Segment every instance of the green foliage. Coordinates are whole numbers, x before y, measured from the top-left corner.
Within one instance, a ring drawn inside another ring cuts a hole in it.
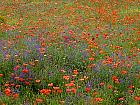
[[[6,18],[5,17],[0,15],[0,23],[6,23]]]

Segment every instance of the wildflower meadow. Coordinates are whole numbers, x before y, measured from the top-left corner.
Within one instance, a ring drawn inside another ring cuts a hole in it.
[[[140,105],[140,0],[0,0],[0,105]]]

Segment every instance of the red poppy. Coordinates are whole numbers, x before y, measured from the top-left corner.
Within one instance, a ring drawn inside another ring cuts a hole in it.
[[[16,93],[14,94],[13,95],[14,100],[15,99],[19,97],[19,95],[20,94]]]
[[[95,96],[99,93],[96,91],[94,93],[93,91],[93,96]]]
[[[112,78],[115,83],[119,83],[119,80],[117,76],[112,76]]]
[[[17,88],[18,88],[21,86],[19,85],[14,86]]]
[[[30,82],[26,81],[25,82],[26,85],[30,85]]]
[[[129,92],[131,95],[135,92],[133,90],[129,90]]]
[[[58,89],[57,91],[58,93],[62,93],[64,91],[62,89]]]
[[[108,85],[108,89],[112,89],[112,85]]]
[[[50,84],[47,85],[50,86],[52,87],[53,85],[53,83],[50,83]]]
[[[2,75],[4,74],[0,74],[0,77],[4,76]]]
[[[92,89],[87,87],[86,90],[86,91],[88,94],[91,90]]]
[[[112,79],[115,81],[119,80],[118,79],[118,77],[116,76],[112,76]]]
[[[95,59],[92,57],[88,59],[91,61],[93,61]]]
[[[72,83],[66,84],[64,85],[66,86],[70,86],[71,87],[75,85],[75,84],[71,82]]]
[[[23,66],[26,67],[29,65],[26,63],[24,63]]]
[[[128,73],[127,72],[126,70],[122,70],[121,72],[123,75]]]
[[[135,87],[132,85],[130,85],[129,88],[131,88],[131,89]]]
[[[101,98],[95,98],[95,101],[100,102],[104,100]]]
[[[18,65],[15,67],[18,69],[21,67]]]
[[[41,93],[45,95],[49,95],[51,92],[51,90],[49,89],[44,89],[40,90]]]
[[[30,71],[27,69],[23,69],[22,72],[24,73],[28,73]]]
[[[71,92],[76,93],[77,89],[76,88],[72,88],[71,91]]]
[[[40,98],[36,98],[36,102],[38,103],[42,103],[43,101],[44,100]]]
[[[140,101],[140,96],[136,96],[135,95],[134,100],[139,101]]]
[[[69,93],[71,92],[71,89],[67,88],[69,89],[66,89],[66,92]]]
[[[55,90],[57,90],[61,88],[57,86],[52,88]]]
[[[24,78],[19,78],[19,81],[22,82],[24,81]]]
[[[38,79],[34,81],[37,83],[40,83],[42,81]]]
[[[75,76],[76,75],[78,74],[78,70],[74,70],[73,72]]]
[[[5,94],[8,96],[12,95],[11,94],[11,92],[10,88],[6,88],[8,89],[5,89]]]
[[[99,36],[99,34],[96,34],[96,38],[100,37]]]
[[[69,80],[70,76],[66,75],[62,77],[66,80]]]
[[[118,99],[120,101],[122,101],[126,99],[123,97]]]
[[[101,82],[100,85],[100,86],[104,86],[105,83]]]

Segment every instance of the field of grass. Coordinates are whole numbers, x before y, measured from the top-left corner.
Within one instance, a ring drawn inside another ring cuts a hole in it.
[[[0,105],[140,105],[140,4],[140,0],[65,0],[1,0],[0,3]]]

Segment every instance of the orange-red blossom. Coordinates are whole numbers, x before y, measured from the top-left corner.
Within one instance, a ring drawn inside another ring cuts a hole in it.
[[[40,90],[41,93],[45,95],[49,95],[51,92],[51,90],[49,89],[44,89]]]

